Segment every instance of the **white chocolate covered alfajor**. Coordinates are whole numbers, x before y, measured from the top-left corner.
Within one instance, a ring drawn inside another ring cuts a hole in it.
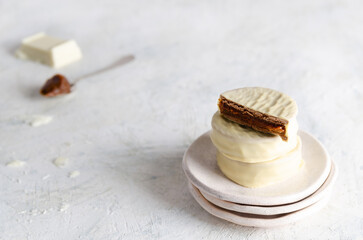
[[[212,122],[211,140],[217,149],[217,159],[218,165],[223,173],[229,178],[239,184],[246,187],[263,187],[281,181],[290,177],[296,173],[303,165],[301,153],[301,144],[300,139],[297,134],[298,126],[296,119],[297,111],[297,106],[294,100],[287,95],[271,89],[254,87],[255,88],[244,88],[228,91],[222,94],[219,103],[221,102],[221,98],[228,99],[228,106],[222,106],[223,107],[229,107],[230,103],[236,103],[238,107],[243,105],[243,111],[247,108],[249,112],[242,112],[250,117],[248,127],[240,125],[238,119],[236,122],[222,114],[221,105],[219,104],[220,110],[213,115]],[[257,131],[252,124],[261,117],[259,124],[273,124],[270,120],[275,118],[282,123],[284,123],[284,134],[271,134],[264,131]],[[233,113],[240,108],[236,108],[225,111],[239,117],[239,113]],[[269,122],[265,123],[266,115]],[[252,112],[253,116],[247,115]]]
[[[297,146],[297,124],[295,119],[292,123],[294,126],[294,132],[290,132],[290,137],[288,141],[282,141],[279,136],[270,134],[262,133],[248,127],[244,127],[225,118],[217,111],[212,118],[212,123],[211,139],[213,143],[220,152],[228,156],[229,158],[245,162],[252,163],[269,161],[287,153]]]
[[[220,95],[218,106],[221,114],[226,118],[232,121],[254,129],[261,132],[278,135],[287,142],[289,133],[289,121],[295,118],[297,113],[297,106],[294,100],[287,95],[271,89],[255,87],[253,88],[242,88],[228,91]]]
[[[266,186],[286,179],[296,174],[303,164],[301,153],[301,144],[300,139],[298,139],[297,146],[285,155],[276,158],[270,161],[255,163],[247,163],[240,161],[232,159],[221,153],[217,150],[217,161],[218,165],[221,170],[227,177],[240,185],[253,188]]]

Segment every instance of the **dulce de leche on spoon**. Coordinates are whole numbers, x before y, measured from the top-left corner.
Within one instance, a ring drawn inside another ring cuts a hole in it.
[[[55,96],[67,94],[71,92],[71,87],[73,86],[79,81],[85,78],[97,75],[128,63],[135,59],[136,58],[132,55],[128,55],[124,57],[123,57],[117,61],[103,68],[78,78],[73,83],[69,83],[69,82],[66,77],[60,74],[57,74],[52,77],[45,82],[40,91],[40,94],[46,97],[55,97]]]

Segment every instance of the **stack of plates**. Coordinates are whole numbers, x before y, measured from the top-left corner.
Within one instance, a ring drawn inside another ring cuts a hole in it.
[[[245,188],[233,182],[224,176],[217,166],[216,155],[216,150],[210,139],[208,132],[199,137],[187,150],[184,156],[183,163],[183,168],[186,175],[189,180],[189,190],[197,202],[207,211],[215,216],[240,225],[259,227],[271,227],[289,224],[317,211],[323,207],[327,203],[331,190],[332,186],[335,181],[337,173],[337,169],[324,148],[317,139],[305,132],[299,131],[298,135],[302,138],[302,154],[305,164],[303,168],[299,173],[288,180],[265,187],[259,188]]]

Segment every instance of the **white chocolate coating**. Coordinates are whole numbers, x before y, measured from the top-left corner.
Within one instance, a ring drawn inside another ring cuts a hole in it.
[[[294,121],[298,112],[297,104],[291,97],[285,94],[272,89],[257,87],[247,87],[226,91],[220,95],[227,99],[254,110],[277,117],[282,118],[289,121],[286,130],[286,134],[289,138],[291,129],[290,125],[290,121]],[[295,129],[291,130],[294,131]]]
[[[217,161],[219,167],[226,177],[239,184],[243,186],[251,188],[262,187],[287,179],[292,176],[303,166],[303,162],[301,154],[301,143],[299,137],[297,141],[297,146],[291,151],[285,155],[272,160],[267,162],[259,163],[246,163],[239,161],[234,160],[229,158],[223,154],[217,151]]]
[[[296,103],[292,98],[285,94],[272,89],[257,87],[246,87],[227,91],[221,94],[224,97],[230,100],[247,107],[270,115],[282,118],[289,120],[296,117],[297,113],[297,107]]]
[[[249,163],[264,162],[269,161],[286,154],[296,147],[297,143],[297,135],[298,125],[295,118],[290,119],[290,135],[287,142],[282,140],[279,136],[258,132],[250,128],[246,128],[223,117],[217,111],[212,118],[212,125],[211,140],[218,150],[229,158],[243,162]]]

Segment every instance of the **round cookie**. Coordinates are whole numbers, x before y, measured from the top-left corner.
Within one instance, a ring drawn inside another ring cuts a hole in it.
[[[241,88],[227,91],[221,94],[221,98],[225,98],[238,104],[262,113],[287,120],[289,122],[295,119],[298,111],[297,105],[295,101],[289,96],[285,94],[275,90],[267,88],[257,87],[244,87],[246,88]],[[290,127],[290,123],[287,126],[287,135],[289,135]],[[297,129],[293,129],[293,134],[296,134]]]
[[[217,111],[213,116],[211,124],[212,126],[211,139],[213,143],[219,151],[231,159],[248,163],[253,163],[269,161],[286,154],[296,147],[297,143],[297,135],[298,125],[295,118],[291,119],[289,123],[290,127],[290,135],[288,141],[283,141],[279,136],[258,132],[248,127],[244,127],[225,118]]]
[[[220,169],[224,175],[233,181],[245,187],[253,188],[267,186],[286,179],[292,176],[297,173],[304,163],[302,159],[301,152],[301,142],[299,137],[298,142],[296,146],[293,150],[286,154],[270,161],[258,163],[246,163],[228,158],[228,157],[221,153],[217,151],[217,162]]]

